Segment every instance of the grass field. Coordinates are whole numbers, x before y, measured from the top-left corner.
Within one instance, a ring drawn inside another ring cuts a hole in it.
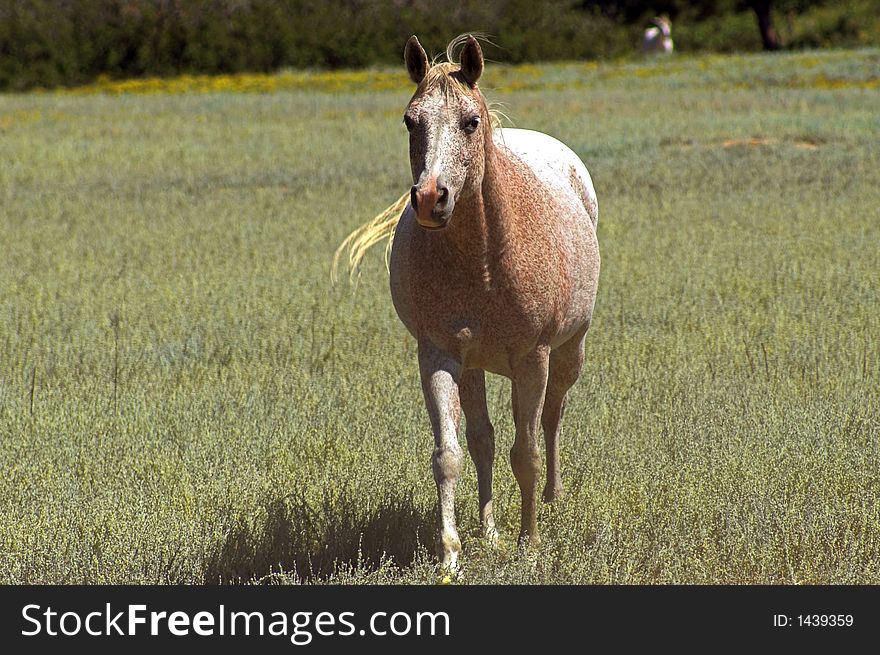
[[[419,386],[414,343],[393,313],[380,248],[369,256],[357,287],[329,285],[329,262],[343,236],[397,198],[410,184],[402,111],[410,92],[403,70],[99,84],[75,93],[0,95],[0,583],[433,582],[435,489],[430,468],[432,440]],[[513,433],[507,380],[491,379],[489,393],[498,439],[495,507],[503,541],[493,550],[476,539],[476,481],[468,459],[456,505],[464,544],[463,583],[880,583],[880,50],[863,50],[511,68],[489,67],[483,90],[520,126],[546,131],[570,145],[588,164],[599,196],[602,277],[582,378],[572,392],[561,443],[566,500],[541,510],[542,547],[526,555],[515,548],[520,496],[507,460]]]

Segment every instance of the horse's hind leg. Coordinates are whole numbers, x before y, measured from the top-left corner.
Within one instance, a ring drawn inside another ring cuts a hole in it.
[[[578,379],[584,359],[584,339],[586,328],[575,335],[571,339],[552,351],[550,357],[547,390],[541,420],[545,438],[547,467],[547,479],[542,498],[544,502],[552,502],[562,496],[563,492],[559,463],[559,439],[568,390]]]
[[[522,501],[520,543],[528,541],[534,544],[539,542],[536,518],[536,494],[541,461],[537,435],[548,378],[549,347],[541,346],[531,353],[518,363],[513,373],[514,383],[516,437],[510,453],[510,460],[514,475],[520,488]]]
[[[459,390],[462,408],[466,418],[466,434],[468,449],[476,467],[479,495],[479,511],[481,530],[483,536],[493,542],[497,540],[497,532],[494,522],[492,506],[492,487],[493,465],[495,450],[494,429],[491,423],[486,402],[485,377],[484,370],[472,369],[462,373]]]

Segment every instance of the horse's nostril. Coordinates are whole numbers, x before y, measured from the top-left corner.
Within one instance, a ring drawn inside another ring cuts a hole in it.
[[[439,195],[437,204],[442,206],[446,204],[448,197],[449,193],[447,188],[439,185],[438,190]]]
[[[411,204],[414,210],[417,210],[418,204],[417,194],[418,188],[416,184],[411,187]]]

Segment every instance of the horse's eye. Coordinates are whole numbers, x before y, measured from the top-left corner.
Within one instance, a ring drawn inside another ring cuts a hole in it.
[[[403,121],[408,131],[412,131],[415,125],[414,121],[409,115],[405,115],[404,117],[404,121]]]
[[[478,127],[480,122],[480,118],[478,116],[474,116],[464,122],[463,129],[466,133],[471,134],[475,132]]]

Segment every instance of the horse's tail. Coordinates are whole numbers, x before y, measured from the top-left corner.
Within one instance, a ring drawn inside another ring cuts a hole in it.
[[[359,227],[349,234],[337,249],[334,255],[331,268],[331,281],[336,284],[339,262],[344,252],[348,249],[348,262],[347,266],[350,279],[354,278],[360,264],[367,251],[375,244],[387,238],[385,254],[386,269],[387,269],[394,232],[401,216],[410,199],[410,193],[406,192],[395,202],[372,219]]]

